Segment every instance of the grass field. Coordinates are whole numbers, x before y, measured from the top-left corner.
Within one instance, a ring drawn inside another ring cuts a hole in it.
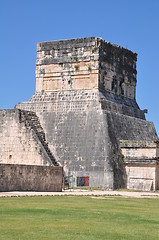
[[[3,240],[48,240],[52,239],[61,240],[82,240],[96,240],[100,239],[119,240],[128,239],[141,240],[159,240],[159,199],[142,199],[113,197],[101,197],[67,196],[54,196],[52,197],[32,197],[10,198],[0,198],[0,239]]]

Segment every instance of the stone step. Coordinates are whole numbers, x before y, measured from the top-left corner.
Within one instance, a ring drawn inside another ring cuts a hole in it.
[[[48,144],[45,137],[45,134],[41,125],[38,118],[35,113],[27,111],[21,111],[21,121],[25,122],[25,124],[28,129],[32,129],[35,133],[39,140],[43,146],[47,154],[54,165],[55,166],[59,166],[59,165],[54,157],[51,152],[49,148],[48,149]]]

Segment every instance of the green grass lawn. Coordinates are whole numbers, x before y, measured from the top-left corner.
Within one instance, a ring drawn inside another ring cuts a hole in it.
[[[92,240],[104,239],[115,240],[128,239],[141,240],[159,240],[159,199],[140,199],[116,197],[101,197],[67,196],[55,196],[51,197],[40,197],[0,198],[0,240],[34,240],[52,239],[61,240],[73,240],[77,239]]]

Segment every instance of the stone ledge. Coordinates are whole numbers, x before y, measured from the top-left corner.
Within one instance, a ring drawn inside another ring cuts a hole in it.
[[[123,148],[154,148],[159,147],[159,145],[158,141],[137,141],[125,140],[121,140],[120,143],[120,147]]]
[[[155,165],[157,164],[158,166],[159,162],[159,158],[158,157],[154,158],[142,158],[144,159],[140,158],[134,158],[130,157],[132,158],[125,158],[124,160],[124,164],[129,165],[133,164],[134,166],[134,164],[138,165],[142,164],[143,165]]]

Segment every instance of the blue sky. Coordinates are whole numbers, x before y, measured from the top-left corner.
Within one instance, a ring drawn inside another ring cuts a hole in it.
[[[137,68],[138,72],[137,77],[137,101],[141,109],[148,108],[147,120],[154,122],[157,131],[159,134],[159,111],[158,107],[159,99],[159,76],[158,72],[159,68],[159,0],[65,0],[0,0],[0,47],[1,51],[0,56],[0,81],[1,85],[0,90],[0,108],[3,109],[13,108],[16,103],[29,100],[35,90],[35,80],[36,43],[40,41],[45,41],[83,37],[95,36],[100,37],[115,44],[120,45],[138,53],[138,57]]]

